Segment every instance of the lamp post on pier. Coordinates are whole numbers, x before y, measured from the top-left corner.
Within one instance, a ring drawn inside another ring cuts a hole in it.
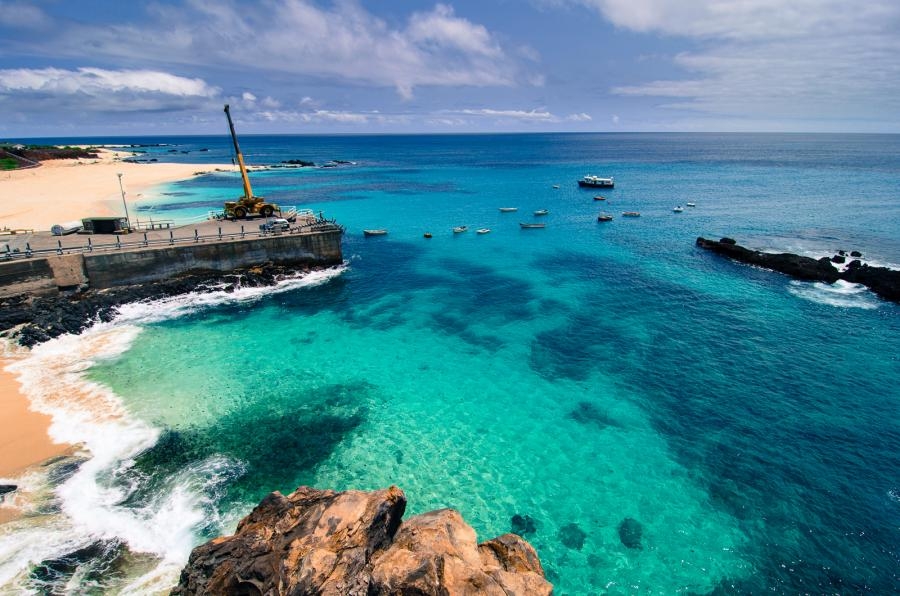
[[[123,204],[125,210],[126,220],[129,231],[131,230],[129,214],[128,213],[127,205],[125,197],[125,193],[122,181],[123,173],[117,173]]]

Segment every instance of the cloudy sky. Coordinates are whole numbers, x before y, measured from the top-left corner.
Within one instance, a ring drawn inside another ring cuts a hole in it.
[[[562,131],[755,131],[900,132],[900,0],[449,0],[438,2],[383,0],[153,0],[125,2],[108,0],[0,0],[0,137],[162,134],[223,134],[222,104],[228,102],[243,133],[357,133]]]

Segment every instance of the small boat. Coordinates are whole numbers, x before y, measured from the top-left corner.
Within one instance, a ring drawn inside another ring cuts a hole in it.
[[[542,210],[538,210],[534,211],[534,216],[541,216],[548,215],[550,212],[546,209],[540,209]]]
[[[622,213],[623,216],[628,217],[640,217],[640,212],[634,211],[626,211]]]
[[[696,207],[696,204],[692,202],[689,202],[685,204],[687,205],[685,206],[690,207]]]
[[[387,235],[388,231],[385,229],[367,229],[363,230],[364,236],[368,237],[373,236],[380,236]]]
[[[483,228],[476,230],[476,233],[479,234],[486,234],[491,232],[491,230],[487,228]]]
[[[518,208],[516,207],[502,207],[498,209],[501,212],[505,212],[503,213],[510,212],[514,212],[518,210]]]
[[[459,226],[452,228],[453,233],[462,233],[467,231],[468,227],[464,225],[465,226]]]
[[[554,189],[558,189],[561,187],[558,185],[553,185],[552,188]]]
[[[611,177],[607,178],[591,175],[587,175],[578,181],[579,187],[608,188],[614,188],[614,179]]]
[[[678,213],[680,213],[684,211],[684,208],[681,206],[679,205],[673,208],[673,212]]]
[[[522,229],[530,229],[545,228],[546,224],[542,223],[521,223],[519,224]]]
[[[599,214],[597,218],[598,222],[608,222],[613,220],[613,216],[608,214]]]
[[[426,232],[425,234],[424,232],[424,238],[428,239],[431,238],[432,238],[432,234],[430,232]]]
[[[593,200],[598,201],[605,201],[606,199],[605,197],[598,195],[593,197]]]

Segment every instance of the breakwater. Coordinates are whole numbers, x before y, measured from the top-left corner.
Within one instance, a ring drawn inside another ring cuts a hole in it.
[[[96,290],[162,281],[193,272],[228,272],[267,263],[308,267],[337,265],[343,260],[341,242],[343,229],[333,222],[312,219],[288,231],[247,231],[244,225],[236,222],[207,222],[194,226],[117,236],[113,242],[110,238],[77,236],[55,237],[37,234],[18,239],[18,245],[0,254],[0,297],[24,294],[51,295],[61,291],[90,288]]]

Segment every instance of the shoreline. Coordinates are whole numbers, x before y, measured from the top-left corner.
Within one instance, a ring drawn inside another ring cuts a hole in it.
[[[123,216],[124,212],[118,174],[123,174],[122,179],[127,205],[131,208],[143,199],[142,192],[155,186],[184,180],[219,169],[232,170],[232,164],[137,163],[122,161],[129,153],[99,148],[99,157],[95,159],[65,159],[44,161],[40,167],[0,172],[0,194],[17,199],[0,206],[0,229],[48,230],[54,225],[93,216]]]
[[[0,360],[0,408],[4,412],[0,422],[0,479],[10,479],[20,476],[27,468],[68,452],[72,447],[67,444],[55,443],[48,433],[53,417],[32,410],[30,401],[23,391],[17,378],[5,369],[13,361],[4,356]]]

